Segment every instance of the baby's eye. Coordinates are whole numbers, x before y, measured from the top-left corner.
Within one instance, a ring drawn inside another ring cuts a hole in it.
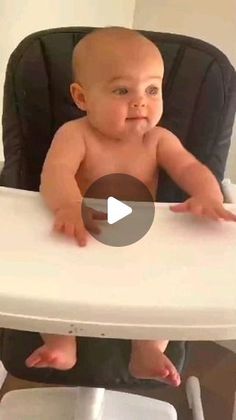
[[[114,93],[118,95],[124,95],[128,93],[128,89],[124,87],[120,87],[122,88],[117,88],[113,90],[113,94]]]
[[[149,86],[146,90],[149,95],[153,95],[154,96],[158,94],[159,90],[156,86]]]

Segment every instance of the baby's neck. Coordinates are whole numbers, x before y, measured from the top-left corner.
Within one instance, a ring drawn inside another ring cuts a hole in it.
[[[90,123],[90,122],[87,118],[87,122],[89,126],[89,127],[93,132],[99,141],[105,144],[106,143],[117,145],[121,146],[121,145],[125,146],[126,145],[136,144],[139,142],[143,142],[144,136],[145,138],[146,133],[143,133],[139,135],[135,134],[131,135],[121,135],[116,137],[114,136],[108,136],[104,133],[100,131]]]

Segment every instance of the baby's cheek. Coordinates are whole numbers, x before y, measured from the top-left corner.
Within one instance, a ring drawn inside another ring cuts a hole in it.
[[[119,124],[126,118],[126,114],[123,109],[115,104],[110,104],[106,111],[106,118],[107,118],[115,125]]]
[[[157,106],[151,110],[152,119],[159,121],[161,117],[163,112],[163,108],[161,104],[157,104],[159,105]]]

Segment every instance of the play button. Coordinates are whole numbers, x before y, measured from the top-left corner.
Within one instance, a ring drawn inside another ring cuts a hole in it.
[[[147,186],[138,179],[132,176],[118,173],[107,175],[98,179],[89,187],[84,195],[82,206],[82,215],[86,228],[88,209],[93,209],[97,215],[103,213],[103,220],[95,220],[96,224],[99,226],[100,230],[99,234],[88,228],[91,235],[104,244],[118,247],[130,245],[136,242],[146,235],[152,224],[155,212],[155,208],[153,198]]]
[[[126,217],[132,213],[132,208],[113,197],[109,197],[107,201],[107,220],[109,224],[113,224],[122,219]]]

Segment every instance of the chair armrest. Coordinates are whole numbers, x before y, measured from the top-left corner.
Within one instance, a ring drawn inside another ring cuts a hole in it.
[[[236,184],[230,183],[232,182],[228,179],[224,179],[222,183],[222,187],[224,196],[224,199],[225,203],[236,203]]]

